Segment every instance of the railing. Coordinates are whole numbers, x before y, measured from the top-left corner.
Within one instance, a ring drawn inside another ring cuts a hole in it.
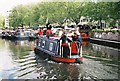
[[[64,49],[63,48],[61,41],[59,41],[58,44],[58,53],[62,58],[64,53],[62,52],[65,51]],[[81,46],[80,42],[77,42],[75,41],[77,48],[78,53],[75,55],[80,55],[78,56],[82,57],[82,44]],[[72,47],[72,42],[67,44],[69,45],[68,46],[69,50],[66,50],[67,51],[69,51],[69,58],[71,58],[72,54],[72,50],[71,45]]]

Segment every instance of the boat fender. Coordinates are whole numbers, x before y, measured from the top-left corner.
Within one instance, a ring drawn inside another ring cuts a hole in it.
[[[38,52],[36,48],[34,48],[34,49],[35,54],[39,53]]]
[[[80,63],[78,64],[84,63],[78,58],[76,58],[76,63]]]
[[[36,48],[34,48],[34,51],[36,55]]]

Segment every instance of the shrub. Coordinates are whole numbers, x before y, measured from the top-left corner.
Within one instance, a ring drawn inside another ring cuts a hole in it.
[[[96,32],[100,33],[104,31],[101,29],[93,29],[92,32]]]
[[[114,33],[118,31],[117,30],[111,30],[113,34]]]
[[[118,33],[120,33],[120,30],[117,30]]]

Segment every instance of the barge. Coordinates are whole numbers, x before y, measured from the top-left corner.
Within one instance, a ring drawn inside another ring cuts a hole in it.
[[[47,59],[53,60],[57,62],[68,63],[81,63],[83,62],[82,53],[82,45],[80,45],[79,49],[77,45],[78,43],[74,41],[70,43],[67,44],[66,46],[67,46],[66,50],[63,50],[63,45],[62,47],[61,41],[57,41],[61,38],[57,37],[52,37],[48,38],[45,36],[41,36],[37,38],[36,41],[36,46],[34,50],[35,54],[42,56],[44,58],[49,58]]]

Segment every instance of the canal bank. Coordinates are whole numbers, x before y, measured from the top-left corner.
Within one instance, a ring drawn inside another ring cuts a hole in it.
[[[107,46],[113,47],[119,49],[120,49],[120,30],[118,29],[93,29],[91,35],[90,42],[91,42],[101,45],[101,44]]]
[[[118,41],[109,40],[97,38],[90,38],[90,42],[95,43],[101,45],[102,44],[103,45],[112,47],[120,49],[120,42]]]

